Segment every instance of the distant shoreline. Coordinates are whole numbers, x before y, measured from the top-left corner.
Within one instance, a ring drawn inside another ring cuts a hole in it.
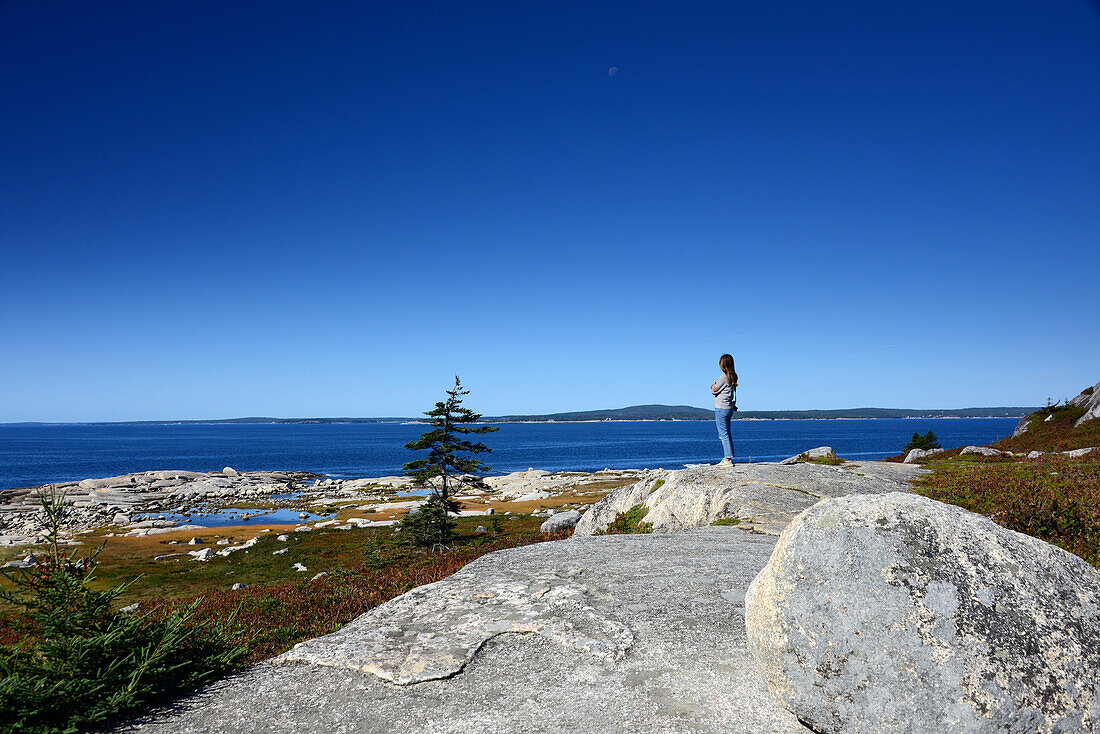
[[[336,425],[371,424],[427,425],[426,421],[415,419],[305,419],[301,420],[283,419],[265,421],[259,420],[214,419],[210,420],[90,422],[24,422],[0,423],[0,427],[97,426],[143,426],[218,425]],[[977,420],[1018,419],[1028,414],[1022,413],[1018,415],[942,415],[864,416],[765,417],[733,417],[734,421],[762,422],[777,421],[853,421],[876,420],[954,420],[973,419]],[[479,420],[476,425],[529,424],[555,423],[560,424],[609,423],[706,422],[715,420],[711,418],[632,418],[575,419]]]

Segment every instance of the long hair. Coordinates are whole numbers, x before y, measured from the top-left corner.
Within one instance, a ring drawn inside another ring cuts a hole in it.
[[[719,360],[719,366],[725,375],[726,383],[736,388],[738,384],[738,378],[734,366],[734,360],[732,356],[728,354],[722,354]]]

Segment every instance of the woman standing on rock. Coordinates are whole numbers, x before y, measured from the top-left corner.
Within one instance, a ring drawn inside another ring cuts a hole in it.
[[[733,450],[730,429],[732,413],[737,411],[736,400],[736,391],[738,380],[734,365],[733,357],[728,354],[722,354],[719,360],[719,366],[724,376],[710,386],[714,398],[714,405],[718,434],[723,447],[724,457],[718,466],[728,467],[733,465]]]

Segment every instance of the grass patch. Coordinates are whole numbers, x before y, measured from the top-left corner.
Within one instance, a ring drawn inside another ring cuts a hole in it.
[[[739,525],[742,521],[740,517],[735,516],[731,517],[719,518],[712,523],[712,526],[734,526]]]
[[[618,513],[614,520],[602,534],[608,535],[613,534],[647,534],[652,532],[652,524],[642,521],[648,512],[648,508],[643,504],[636,504],[627,511]]]
[[[1076,459],[1054,455],[1031,460],[972,462],[953,461],[933,463],[934,471],[917,482],[917,491],[930,498],[957,505],[989,517],[1002,526],[1037,537],[1078,555],[1093,565],[1100,566],[1100,456],[1088,456]]]
[[[833,466],[846,464],[846,460],[839,457],[833,452],[824,456],[811,458],[805,453],[800,454],[797,459],[798,462]]]

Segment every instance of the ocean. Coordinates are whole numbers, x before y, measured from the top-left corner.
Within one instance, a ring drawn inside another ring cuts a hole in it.
[[[339,478],[399,475],[403,464],[417,456],[403,445],[419,436],[427,426],[398,423],[299,424],[0,425],[0,489],[110,476],[156,469],[215,471],[229,465],[238,470],[304,470]],[[606,468],[677,468],[690,463],[716,462],[722,458],[715,425],[707,421],[641,421],[633,422],[543,423],[505,423],[498,432],[479,437],[493,452],[481,456],[496,475],[531,468],[555,471],[593,471]],[[979,419],[911,419],[734,421],[733,431],[736,461],[776,461],[820,445],[831,445],[841,457],[853,459],[878,459],[898,454],[915,431],[933,431],[945,447],[986,444],[1011,434],[1017,420],[1012,418]]]

